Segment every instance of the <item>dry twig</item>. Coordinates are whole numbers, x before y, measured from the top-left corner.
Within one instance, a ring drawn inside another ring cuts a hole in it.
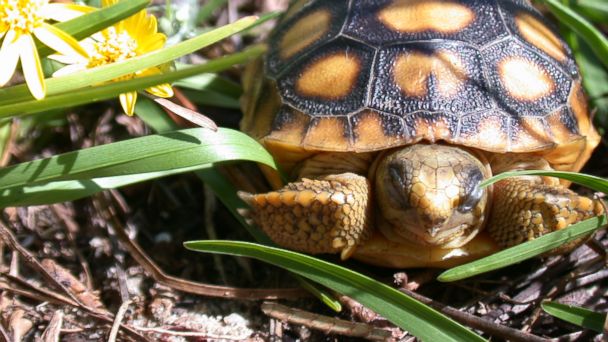
[[[12,341],[12,337],[11,336],[6,330],[0,321],[0,342],[8,342]]]
[[[129,306],[132,302],[131,300],[126,300],[128,301],[123,302],[119,308],[118,311],[115,316],[113,324],[109,334],[108,341],[109,342],[115,342],[122,321],[127,310]]]
[[[103,303],[100,300],[97,295],[88,288],[68,271],[56,263],[51,259],[45,259],[40,262],[47,270],[52,277],[58,282],[67,287],[82,304],[103,314],[109,314]]]
[[[294,324],[303,325],[312,329],[319,330],[326,334],[335,334],[353,337],[358,337],[375,341],[386,341],[393,340],[391,332],[383,329],[373,327],[365,323],[359,323],[346,321],[330,317],[312,313],[302,310],[288,307],[280,304],[267,302],[262,304],[261,309],[268,316]]]
[[[399,289],[403,292],[417,300],[432,307],[437,310],[451,317],[457,321],[473,328],[478,329],[494,336],[503,338],[511,341],[532,342],[548,342],[549,340],[511,328],[487,320],[456,309],[447,305],[438,302],[414,292],[404,289]]]
[[[83,306],[84,306],[74,294],[65,286],[60,282],[58,282],[32,254],[18,243],[15,237],[9,229],[0,220],[0,237],[9,248],[21,255],[26,263],[35,270],[41,274],[51,283],[76,302]],[[15,275],[14,272],[11,271],[11,275]],[[11,267],[12,271],[15,267]]]
[[[178,331],[167,329],[159,328],[137,327],[133,327],[136,329],[143,332],[148,332],[166,335],[172,336],[187,337],[198,337],[207,339],[220,340],[245,341],[249,336],[249,335],[236,336],[236,337],[225,335],[221,335],[213,334],[205,332],[189,331]]]
[[[39,341],[46,342],[59,342],[59,338],[61,330],[63,323],[63,312],[60,310],[55,311]]]

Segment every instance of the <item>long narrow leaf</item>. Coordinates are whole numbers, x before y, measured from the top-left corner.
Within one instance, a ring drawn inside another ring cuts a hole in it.
[[[197,128],[137,138],[63,154],[44,159],[27,162],[0,169],[0,190],[22,186],[60,180],[88,180],[96,178],[154,172],[198,166],[203,167],[210,163],[228,160],[251,160],[277,168],[272,157],[250,137],[240,132],[228,129],[219,129],[216,133],[207,129]]]
[[[197,15],[197,23],[202,23],[208,19],[213,13],[215,11],[226,4],[228,0],[210,0],[202,7]]]
[[[207,63],[163,74],[137,78],[119,82],[111,83],[99,86],[86,88],[58,95],[48,96],[44,99],[40,100],[29,100],[18,103],[10,104],[0,104],[0,117],[15,116],[29,114],[88,103],[113,98],[122,93],[133,91],[176,80],[205,72],[215,72],[224,70],[236,64],[244,63],[248,60],[257,56],[264,52],[262,45],[236,54],[230,55],[215,59]]]
[[[97,178],[86,180],[57,181],[46,183],[37,183],[36,185],[11,188],[0,190],[0,208],[18,206],[43,205],[71,201],[87,197],[104,190],[113,189],[157,178],[164,177],[175,174],[188,172],[201,169],[200,165],[196,165],[188,168],[174,169],[156,172],[111,177]],[[204,168],[209,166],[202,166]]]
[[[555,302],[548,301],[541,304],[542,309],[551,315],[584,328],[593,330],[599,333],[603,333],[604,324],[606,317],[606,313],[602,313],[596,312],[580,307],[567,305]]]
[[[547,5],[555,16],[563,23],[569,27],[579,35],[587,42],[594,52],[607,68],[608,66],[608,41],[604,35],[589,22],[577,13],[557,0],[543,0]]]
[[[492,255],[448,270],[439,275],[437,279],[443,282],[449,282],[463,279],[518,263],[527,259],[540,255],[566,243],[585,236],[601,228],[607,223],[606,216],[599,216],[583,221],[561,230],[550,233],[535,239],[501,251]]]
[[[233,98],[216,92],[210,91],[195,91],[187,89],[184,89],[183,92],[190,100],[199,105],[208,106],[213,106],[222,108],[235,109],[240,109],[240,105],[239,98]]]
[[[521,171],[514,171],[501,173],[484,181],[480,185],[480,187],[486,187],[501,180],[512,177],[531,175],[535,175],[555,177],[562,178],[587,187],[599,192],[608,193],[608,180],[600,177],[589,175],[572,172],[536,170],[523,170]]]
[[[579,7],[586,9],[590,11],[596,11],[601,13],[604,17],[608,17],[608,2],[605,1],[607,0],[579,0],[577,1],[576,2],[576,6]]]
[[[0,120],[0,161],[1,163],[7,153],[11,150],[9,149],[11,141],[14,137],[13,136],[13,128],[12,130],[13,122],[11,119]]]
[[[602,127],[608,127],[608,70],[604,68],[602,62],[593,54],[589,45],[575,36],[575,42],[578,46],[578,49],[574,49],[575,56],[583,77],[583,82],[593,106],[598,109],[595,121]],[[608,16],[606,20],[608,21]]]
[[[242,93],[242,87],[237,83],[213,73],[204,73],[184,79],[178,81],[173,84],[177,86],[195,90],[202,90],[200,91],[208,90],[221,93],[225,96],[228,96],[238,98]],[[190,67],[189,65],[180,65],[176,68],[179,70]]]
[[[60,77],[46,79],[47,91],[47,96],[70,92],[89,86],[112,80],[123,75],[131,73],[147,68],[163,64],[217,42],[254,25],[258,22],[257,17],[247,17],[239,20],[178,44],[137,57],[123,61],[102,66],[77,73]],[[4,99],[0,104],[4,106],[24,101],[28,101],[31,97],[23,84],[11,87],[0,89],[0,99]]]
[[[424,341],[483,341],[482,338],[463,326],[438,312],[398,291],[384,284],[346,268],[295,252],[245,242],[227,241],[196,241],[185,243],[186,248],[199,251],[252,257],[283,268],[319,283],[345,295],[349,296]]]

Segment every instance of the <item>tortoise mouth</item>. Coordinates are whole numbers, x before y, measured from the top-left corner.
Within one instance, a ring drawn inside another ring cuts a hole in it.
[[[388,239],[395,242],[407,242],[427,246],[433,246],[446,249],[461,247],[474,238],[481,229],[484,219],[483,215],[475,218],[467,218],[471,223],[457,223],[452,218],[440,226],[436,226],[429,229],[419,229],[422,227],[417,224],[409,224],[406,222],[393,223],[388,221],[384,218],[378,220],[377,225],[381,233]]]

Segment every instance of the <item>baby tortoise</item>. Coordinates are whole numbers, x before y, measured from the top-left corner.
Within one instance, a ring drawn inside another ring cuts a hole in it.
[[[481,190],[479,182],[503,171],[526,169],[579,171],[601,139],[591,123],[579,73],[569,48],[527,0],[381,0],[373,1],[294,1],[271,34],[265,59],[250,64],[245,73],[242,130],[260,140],[296,181],[266,194],[239,193],[251,208],[246,214],[280,246],[310,253],[341,253],[342,259],[353,257],[376,265],[397,267],[450,266],[526,241],[601,213],[600,203],[566,189],[568,184],[554,178],[530,176],[507,179]]]

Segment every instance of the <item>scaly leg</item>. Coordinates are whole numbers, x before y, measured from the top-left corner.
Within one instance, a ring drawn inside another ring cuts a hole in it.
[[[318,253],[341,253],[341,259],[347,259],[352,255],[358,245],[369,237],[371,228],[369,185],[366,178],[352,173],[336,174],[313,180],[304,178],[300,181],[291,183],[279,190],[263,194],[254,194],[239,192],[239,197],[245,201],[251,209],[242,214],[251,219],[276,243],[283,247],[313,254]]]
[[[494,188],[493,206],[487,229],[496,242],[503,247],[509,247],[530,240],[551,232],[565,228],[570,225],[603,213],[603,208],[600,202],[577,194],[570,190],[559,185],[547,185],[534,179],[516,178],[511,178],[495,183]],[[569,251],[586,240],[580,239],[551,252],[559,253]]]

